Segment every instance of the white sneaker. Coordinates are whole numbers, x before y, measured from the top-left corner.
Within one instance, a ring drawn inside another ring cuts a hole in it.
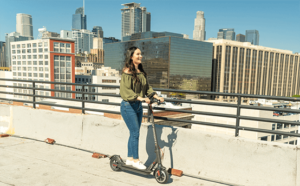
[[[126,165],[133,165],[134,161],[132,161],[127,159],[126,161]]]
[[[141,161],[135,162],[133,160],[132,166],[138,169],[146,169],[146,166],[144,164],[143,165]]]

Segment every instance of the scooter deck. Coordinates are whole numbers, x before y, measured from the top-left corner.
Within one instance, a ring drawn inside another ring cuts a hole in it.
[[[127,170],[133,172],[145,175],[148,175],[152,173],[152,171],[145,169],[139,169],[135,168],[132,166],[124,164],[123,164],[120,166],[118,167],[123,170]]]

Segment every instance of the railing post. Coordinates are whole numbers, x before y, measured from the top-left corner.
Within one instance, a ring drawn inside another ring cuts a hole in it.
[[[237,105],[237,111],[236,126],[235,133],[235,137],[238,137],[239,136],[239,132],[240,120],[240,110],[241,100],[241,96],[238,96]]]
[[[148,122],[150,122],[150,118],[151,112],[149,104],[147,104],[148,112],[147,117],[148,115],[148,120],[147,118]]]
[[[32,82],[32,89],[33,93],[31,94],[33,94],[32,99],[33,97],[33,107],[35,110],[36,106],[35,101],[36,101],[35,96],[35,82]]]
[[[84,107],[85,109],[85,101],[84,103],[85,96],[84,91],[85,91],[84,87],[86,86],[82,85],[82,114],[85,114]]]

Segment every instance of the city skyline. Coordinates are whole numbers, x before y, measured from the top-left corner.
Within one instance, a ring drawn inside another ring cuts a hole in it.
[[[234,28],[236,33],[242,33],[246,30],[258,30],[260,34],[260,45],[263,46],[293,51],[294,52],[300,52],[300,47],[298,43],[300,37],[296,32],[300,26],[296,23],[299,16],[299,1],[276,1],[271,4],[267,1],[260,1],[254,4],[250,1],[239,2],[233,1],[224,2],[220,1],[214,1],[210,2],[206,1],[201,2],[189,1],[183,4],[179,1],[160,1],[160,7],[153,1],[135,1],[135,3],[140,3],[144,6],[151,12],[151,30],[157,32],[161,32],[165,31],[189,35],[191,40],[194,27],[195,12],[200,11],[205,12],[206,24],[206,40],[212,37],[216,38],[218,30],[222,28]],[[72,15],[76,9],[82,5],[82,0],[75,0],[71,2],[67,0],[60,1],[62,6],[56,6],[56,0],[51,4],[34,0],[31,0],[26,3],[14,3],[14,1],[2,2],[2,6],[7,7],[1,12],[0,19],[0,41],[5,41],[5,33],[10,33],[16,31],[16,13],[23,13],[32,15],[33,23],[33,35],[36,39],[38,34],[38,29],[44,26],[50,31],[59,33],[62,30],[71,30],[72,24]],[[89,15],[87,29],[92,30],[93,26],[101,26],[107,37],[115,37],[121,40],[121,15],[120,11],[122,4],[129,2],[125,1],[104,1],[86,0],[86,9],[85,13]],[[276,26],[279,22],[284,23],[279,28]],[[56,15],[52,14],[52,10],[60,13]],[[284,33],[285,37],[278,37],[278,35]],[[48,8],[39,9],[39,5]],[[250,10],[257,7],[255,13]],[[249,7],[246,9],[239,9],[242,7]],[[225,20],[223,15],[227,15]]]

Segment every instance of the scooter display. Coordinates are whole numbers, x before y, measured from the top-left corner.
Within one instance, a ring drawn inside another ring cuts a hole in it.
[[[166,169],[162,164],[161,159],[161,153],[160,148],[157,141],[156,129],[155,126],[153,113],[152,106],[153,103],[161,104],[160,100],[153,98],[154,94],[149,95],[150,102],[149,107],[151,112],[150,115],[150,120],[153,130],[154,139],[155,147],[156,158],[152,164],[150,165],[145,169],[138,169],[130,165],[127,165],[119,155],[114,155],[110,157],[110,167],[111,167],[113,171],[118,171],[125,170],[145,175],[153,174],[157,182],[162,184],[167,182],[169,178],[169,174]]]

